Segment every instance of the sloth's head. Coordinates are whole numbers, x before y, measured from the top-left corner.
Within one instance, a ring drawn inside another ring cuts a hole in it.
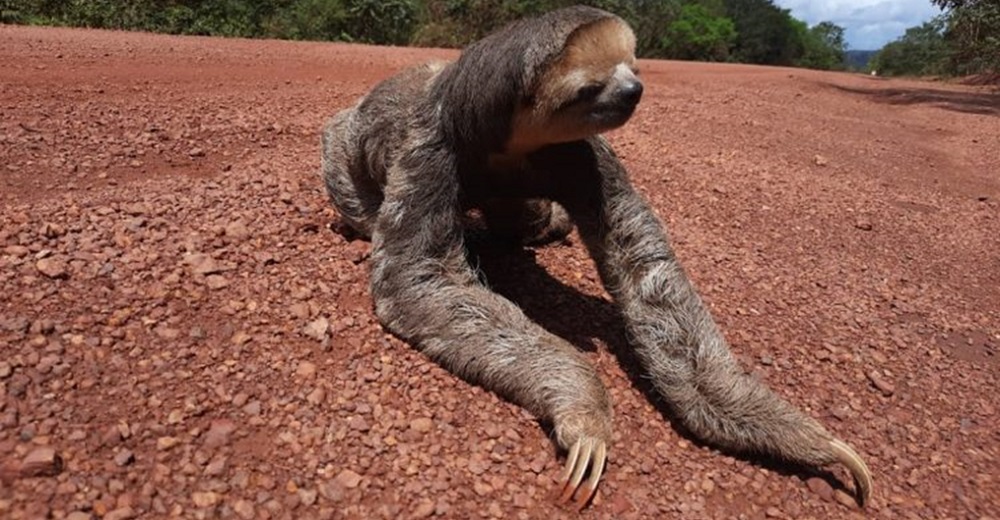
[[[514,115],[511,135],[507,145],[507,152],[529,152],[550,144],[580,140],[624,125],[633,114],[642,96],[643,86],[637,75],[635,52],[635,37],[629,26],[618,17],[605,17],[591,23],[580,26],[570,33],[562,50],[552,57],[527,91]]]

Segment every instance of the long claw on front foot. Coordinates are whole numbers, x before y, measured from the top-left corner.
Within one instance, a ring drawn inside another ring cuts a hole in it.
[[[840,440],[835,439],[829,441],[838,461],[845,465],[853,475],[857,489],[858,501],[862,507],[871,500],[873,486],[871,473],[864,461],[856,451],[848,445]]]
[[[565,467],[559,479],[557,488],[559,494],[558,503],[563,504],[569,502],[572,498],[577,509],[583,509],[589,502],[596,491],[606,461],[607,449],[605,442],[589,439],[583,439],[576,442],[570,450]],[[585,483],[583,479],[589,466],[590,470],[589,476]]]

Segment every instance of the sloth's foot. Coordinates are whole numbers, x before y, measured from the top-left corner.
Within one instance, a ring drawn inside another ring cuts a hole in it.
[[[851,473],[855,481],[857,497],[859,503],[862,507],[869,502],[871,498],[873,485],[871,473],[864,461],[856,451],[844,442],[833,438],[830,442],[830,449],[837,461],[846,466]]]
[[[595,493],[605,465],[607,453],[606,441],[591,437],[582,437],[576,441],[570,449],[564,469],[558,480],[557,492],[559,504],[565,504],[572,500],[577,509],[583,509],[589,502]],[[586,481],[582,480],[589,467],[589,475]]]

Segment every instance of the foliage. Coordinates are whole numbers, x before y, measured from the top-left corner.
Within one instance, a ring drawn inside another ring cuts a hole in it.
[[[838,70],[846,68],[846,52],[845,29],[829,21],[825,21],[818,24],[800,34],[803,41],[803,55],[797,60],[796,64],[803,67],[830,70]]]
[[[771,0],[724,0],[728,15],[734,22],[738,36],[733,55],[740,62],[779,65],[792,65],[804,52],[803,32],[804,24],[792,18],[788,10],[779,8],[773,4]]]
[[[870,63],[872,69],[887,75],[958,75],[988,73],[1000,73],[1000,3],[996,0],[932,0],[936,4],[946,10],[944,14],[920,26],[908,29],[902,37],[888,44],[879,51]]]
[[[734,24],[728,17],[714,15],[707,6],[699,4],[683,5],[679,16],[667,27],[663,40],[663,46],[667,57],[676,59],[710,61],[725,61],[729,58],[730,49],[737,36]]]
[[[996,0],[936,0],[937,3],[950,9],[946,37],[953,50],[951,65],[958,74],[971,74],[985,72],[1000,73],[1000,3]]]
[[[837,46],[835,26],[810,29],[767,0],[0,0],[0,22],[98,27],[202,35],[350,41],[373,43],[460,47],[483,36],[503,24],[519,18],[578,3],[602,8],[620,15],[635,29],[638,56],[810,66],[825,68],[839,66],[843,48]]]
[[[870,63],[872,69],[883,75],[937,75],[946,73],[950,51],[944,35],[947,24],[946,17],[941,16],[919,26],[908,29],[902,37],[888,44],[873,57]]]

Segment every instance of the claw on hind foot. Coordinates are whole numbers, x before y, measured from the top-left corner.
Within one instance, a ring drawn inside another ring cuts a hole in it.
[[[600,479],[603,473],[607,455],[607,448],[605,442],[592,439],[580,439],[570,449],[564,469],[558,480],[557,492],[558,498],[557,503],[564,504],[572,501],[578,510],[582,510],[589,502],[595,493]],[[589,467],[590,471],[587,481],[582,480]]]
[[[862,507],[870,501],[873,486],[871,473],[864,461],[856,451],[848,445],[840,440],[835,439],[830,441],[831,448],[837,459],[840,463],[847,467],[854,477],[859,502]]]

